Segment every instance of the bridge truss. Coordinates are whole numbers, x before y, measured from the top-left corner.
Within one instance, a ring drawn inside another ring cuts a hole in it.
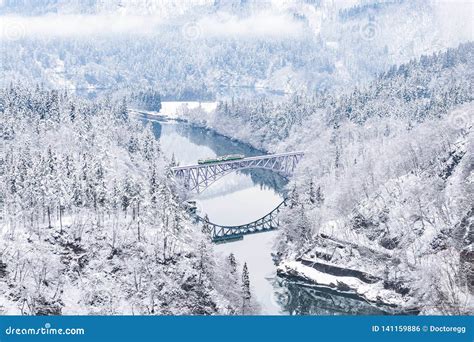
[[[202,224],[204,231],[209,234],[214,242],[227,242],[242,239],[244,235],[276,230],[279,226],[278,214],[282,208],[282,206],[286,206],[286,200],[284,200],[274,209],[269,213],[262,217],[252,222],[246,224],[234,226],[229,226],[214,224],[199,216],[196,216],[198,221]]]
[[[205,190],[213,183],[222,177],[232,172],[239,170],[256,168],[267,169],[274,171],[281,174],[286,177],[292,174],[297,164],[303,156],[304,152],[288,152],[279,154],[265,155],[245,158],[237,160],[219,162],[207,164],[202,164],[183,166],[178,166],[171,169],[177,179],[181,181],[188,190],[199,193]]]

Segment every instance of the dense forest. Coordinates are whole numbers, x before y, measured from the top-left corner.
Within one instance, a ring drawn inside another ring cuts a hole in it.
[[[2,82],[6,86],[11,80],[35,83],[39,80],[48,87],[60,90],[65,88],[82,92],[127,92],[153,87],[167,99],[202,100],[244,95],[250,97],[260,93],[282,94],[305,90],[320,93],[333,89],[342,89],[371,80],[374,74],[386,70],[390,65],[405,63],[413,58],[466,41],[467,31],[451,33],[451,26],[446,26],[445,14],[437,4],[420,0],[414,1],[372,1],[362,6],[348,7],[342,2],[309,2],[301,0],[287,3],[272,9],[272,2],[242,1],[215,2],[198,6],[182,15],[179,9],[193,6],[191,2],[176,2],[176,13],[164,16],[160,22],[143,20],[146,29],[125,31],[118,35],[110,33],[99,15],[87,31],[87,22],[72,32],[48,31],[47,23],[40,22],[30,28],[23,21],[13,22],[12,39],[5,39],[0,46]],[[145,17],[165,7],[162,3],[154,9],[143,9],[141,1],[108,1],[109,9],[102,9],[104,2],[91,1],[89,5],[79,4],[65,12],[79,15],[70,17],[73,22],[80,21],[85,9],[109,12],[115,6],[131,13],[142,10]],[[33,6],[28,2],[13,3],[3,10],[20,11],[58,11],[63,2],[48,1],[44,6]],[[127,13],[115,13],[120,19],[116,24],[116,30],[127,23]]]
[[[473,144],[472,131],[473,119],[472,90],[474,45],[470,43],[390,68],[366,86],[356,88],[345,94],[308,95],[298,94],[279,102],[266,99],[225,101],[220,103],[215,114],[207,114],[197,110],[183,110],[182,115],[199,124],[210,126],[224,133],[270,150],[305,150],[305,156],[288,187],[289,204],[284,211],[282,229],[276,248],[280,274],[326,285],[324,275],[350,275],[359,279],[353,284],[344,284],[340,277],[340,291],[354,291],[367,300],[390,303],[423,313],[463,314],[472,313],[474,282],[472,252]],[[237,125],[247,129],[235,131]]]
[[[320,288],[346,296],[401,313],[472,315],[474,306],[473,167],[474,160],[473,117],[474,44],[471,31],[465,27],[465,4],[418,0],[368,1],[220,1],[204,0],[157,2],[129,0],[98,1],[10,0],[0,4],[0,314],[39,315],[95,314],[181,315],[260,314],[247,262],[232,254],[218,255],[211,241],[187,209],[185,189],[173,178],[171,167],[178,161],[166,155],[150,124],[136,114],[141,111],[152,117],[193,123],[267,152],[304,151],[304,156],[283,192],[287,200],[279,215],[279,228],[271,254],[279,276],[308,291]],[[162,113],[162,101],[196,100],[197,106],[181,106],[176,113]],[[217,105],[207,111],[200,101]],[[219,155],[220,148],[202,153]]]
[[[473,43],[461,44],[458,48],[432,54],[399,66],[393,66],[366,85],[354,87],[352,91],[344,93],[336,92],[328,92],[323,94],[300,92],[290,95],[281,101],[272,101],[268,96],[255,99],[235,98],[228,101],[220,101],[215,114],[202,113],[198,110],[182,113],[198,124],[207,125],[225,134],[250,142],[256,146],[272,150],[279,144],[286,149],[290,141],[289,136],[308,140],[315,136],[298,134],[312,118],[321,118],[325,126],[332,127],[347,119],[356,124],[362,124],[371,118],[376,119],[380,117],[405,118],[415,123],[430,118],[440,117],[446,114],[447,110],[458,104],[471,101],[473,92],[472,75]],[[244,128],[235,132],[235,123]]]
[[[247,269],[243,270],[231,255],[227,260],[214,257],[210,241],[192,221],[181,204],[176,185],[170,175],[169,166],[151,129],[136,118],[129,116],[126,101],[115,102],[110,100],[91,102],[79,99],[65,92],[50,91],[41,87],[31,88],[16,84],[0,90],[1,164],[1,186],[2,226],[0,247],[0,313],[5,314],[213,314],[255,313],[258,308],[251,296]]]

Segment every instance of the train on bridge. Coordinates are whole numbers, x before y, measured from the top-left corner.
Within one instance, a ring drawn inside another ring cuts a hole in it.
[[[197,165],[175,166],[170,169],[176,178],[190,191],[194,191],[200,193],[220,178],[231,172],[247,169],[256,169],[254,168],[267,169],[276,172],[286,177],[292,174],[297,164],[304,154],[302,151],[288,152],[274,154],[249,157],[239,154],[232,154],[206,159],[199,160]]]
[[[245,156],[241,154],[231,154],[229,155],[219,156],[214,158],[200,159],[198,160],[198,164],[202,165],[203,164],[209,164],[228,161],[233,161],[243,159],[245,158]]]
[[[200,193],[220,178],[231,172],[247,169],[252,169],[257,168],[270,170],[278,173],[286,177],[290,176],[294,171],[297,164],[305,154],[301,151],[294,151],[275,154],[249,157],[239,154],[226,155],[213,158],[199,160],[197,165],[177,166],[171,168],[174,175],[188,191],[193,191]],[[281,208],[285,204],[285,200],[268,214],[257,220],[243,225],[231,226],[227,226],[215,224],[199,216],[195,201],[187,201],[186,207],[190,213],[194,215],[199,222],[203,225],[203,229],[209,233],[214,242],[226,242],[242,239],[244,235],[268,231],[279,228],[278,214]]]

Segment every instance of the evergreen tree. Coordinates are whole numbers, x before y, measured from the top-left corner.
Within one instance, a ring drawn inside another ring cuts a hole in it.
[[[210,257],[209,256],[208,248],[207,244],[205,240],[202,240],[199,245],[198,252],[199,250],[199,259],[197,268],[199,276],[198,277],[198,282],[201,286],[202,285],[203,279],[204,274],[206,273],[206,269],[207,269]]]
[[[318,186],[316,192],[315,196],[315,200],[318,205],[321,205],[324,201],[324,196],[321,189],[321,186]]]
[[[314,190],[314,184],[312,178],[309,183],[308,190],[308,202],[311,204],[315,204],[316,202],[316,194]]]
[[[206,213],[203,219],[202,227],[201,229],[202,233],[208,236],[210,236],[211,232],[211,227],[209,222],[209,218],[207,214]]]
[[[248,270],[247,263],[244,263],[242,274],[242,281],[241,285],[242,295],[242,314],[245,314],[250,305],[251,294],[250,287],[250,283],[249,274]]]
[[[122,100],[122,102],[118,109],[117,116],[118,114],[118,119],[122,121],[123,122],[128,122],[129,120],[129,116],[127,100],[125,97]]]
[[[178,165],[175,157],[175,155],[173,152],[170,163],[170,167],[174,167]]]
[[[233,253],[230,253],[227,259],[230,268],[230,272],[232,276],[236,276],[237,272],[237,262]]]
[[[298,250],[302,250],[301,249],[311,237],[311,223],[307,217],[305,209],[302,203],[299,207],[298,205],[295,215],[294,231],[293,236],[294,242]]]
[[[290,192],[288,200],[289,204],[289,208],[292,209],[298,205],[300,204],[299,194],[297,190],[296,185],[293,185],[291,192]]]

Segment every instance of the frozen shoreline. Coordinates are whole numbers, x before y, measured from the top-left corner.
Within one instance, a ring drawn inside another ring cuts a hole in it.
[[[205,112],[209,113],[215,110],[218,102],[185,101],[162,101],[161,104],[161,110],[158,112],[154,111],[150,111],[139,109],[133,108],[132,111],[145,114],[150,116],[154,116],[177,120],[178,119],[185,119],[178,114],[184,109],[196,109],[200,108]]]
[[[322,272],[312,267],[304,265],[301,261],[283,261],[277,267],[277,275],[281,277],[288,278],[294,280],[302,281],[311,285],[331,290],[343,296],[352,296],[375,305],[385,306],[389,308],[403,311],[407,309],[407,299],[400,294],[392,290],[384,288],[382,281],[378,281],[370,283],[363,281],[357,277],[347,276],[338,276],[330,274],[326,272]]]

